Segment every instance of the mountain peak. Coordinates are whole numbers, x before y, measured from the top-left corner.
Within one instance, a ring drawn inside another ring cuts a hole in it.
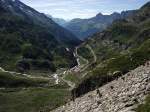
[[[142,8],[150,7],[150,1],[146,3]]]
[[[78,43],[81,41],[69,31],[65,29],[57,24],[51,19],[44,14],[39,12],[34,9],[30,7],[18,0],[0,0],[0,7],[1,7],[6,10],[11,12],[12,15],[17,15],[25,19],[27,19],[35,24],[39,25],[43,27],[47,27],[51,30],[50,31],[54,37],[56,37],[59,42],[62,43],[66,43],[64,44],[72,42],[74,44]],[[60,34],[64,33],[63,34],[63,35]]]
[[[96,17],[100,17],[104,15],[102,13],[98,13],[96,16]]]

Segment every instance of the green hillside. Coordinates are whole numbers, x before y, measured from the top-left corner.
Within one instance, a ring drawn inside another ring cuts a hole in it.
[[[55,23],[49,18],[22,3],[18,0],[14,1],[10,0],[0,1],[0,112],[48,112],[74,99],[74,96],[78,97],[107,83],[119,77],[143,64],[148,60],[150,60],[150,2],[149,2],[141,8],[137,10],[128,18],[116,21],[104,31],[95,34],[78,46],[77,45],[81,42],[69,32]],[[147,112],[149,104],[149,97],[147,97],[145,104],[141,105],[137,108],[137,112],[142,112],[143,108]],[[23,9],[20,9],[19,5],[24,5]],[[83,30],[87,28],[84,26]]]
[[[88,39],[85,43],[81,45],[79,49],[83,51],[87,51],[87,45],[91,46],[97,58],[97,61],[93,63],[85,70],[83,71],[87,72],[88,71],[87,75],[84,77],[73,91],[74,91],[77,97],[89,91],[93,90],[102,85],[114,79],[143,64],[148,60],[150,59],[150,18],[150,14],[149,9],[150,11],[150,6],[148,2],[146,5],[141,8],[141,9],[136,11],[136,13],[132,16],[124,20],[120,20],[115,22],[106,30],[102,32],[96,34],[92,37]],[[91,62],[90,60],[93,60],[93,57],[89,54],[91,53],[84,52],[80,52],[80,50],[78,50],[79,55],[80,55],[85,58]]]
[[[0,0],[0,112],[25,112],[50,111],[50,110],[66,103],[70,98],[70,91],[67,89],[69,88],[67,84],[61,80],[59,80],[59,84],[55,84],[55,79],[53,75],[58,69],[63,68],[69,69],[77,63],[75,58],[73,55],[73,49],[80,41],[69,32],[58,25],[44,15],[38,12],[22,3],[18,0],[14,1],[10,0]],[[19,9],[21,5],[23,9]],[[32,12],[33,16],[32,14],[28,12]],[[69,50],[68,52],[67,47]]]
[[[31,20],[27,21],[23,18],[19,16],[14,15],[10,12],[4,9],[2,10],[4,10],[0,15],[0,62],[0,66],[3,67],[8,70],[17,70],[21,72],[40,69],[43,70],[49,70],[53,72],[55,72],[57,68],[63,67],[67,67],[68,68],[76,64],[75,57],[74,59],[73,54],[70,50],[70,52],[66,51],[67,44],[63,44],[59,43],[55,37],[51,34],[47,28],[34,24]]]

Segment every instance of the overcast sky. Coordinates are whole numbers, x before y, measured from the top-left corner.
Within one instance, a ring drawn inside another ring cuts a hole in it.
[[[109,14],[115,12],[120,12],[124,10],[138,9],[139,8],[144,4],[150,0],[19,0],[30,6],[41,12],[52,15],[54,17],[62,18],[66,19],[81,18],[87,18],[95,16],[96,14],[100,12],[104,14]]]

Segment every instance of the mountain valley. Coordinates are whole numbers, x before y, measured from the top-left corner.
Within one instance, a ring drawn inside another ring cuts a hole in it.
[[[125,11],[121,13],[114,13],[110,15],[104,15],[100,13],[95,17],[88,19],[75,19],[70,21],[69,23],[58,18],[54,18],[48,15],[39,12],[18,0],[0,0],[0,112],[82,112],[149,112],[150,102],[149,98],[150,86],[150,16],[150,1],[137,10]]]

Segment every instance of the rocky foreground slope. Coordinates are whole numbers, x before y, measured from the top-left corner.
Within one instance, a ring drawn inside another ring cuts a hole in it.
[[[94,91],[90,92],[87,94],[79,98],[77,98],[73,103],[73,101],[53,111],[54,112],[134,112],[134,110],[137,106],[139,104],[143,103],[146,96],[149,94],[150,90],[150,62],[147,62],[146,64],[139,67],[134,70],[115,80]]]

